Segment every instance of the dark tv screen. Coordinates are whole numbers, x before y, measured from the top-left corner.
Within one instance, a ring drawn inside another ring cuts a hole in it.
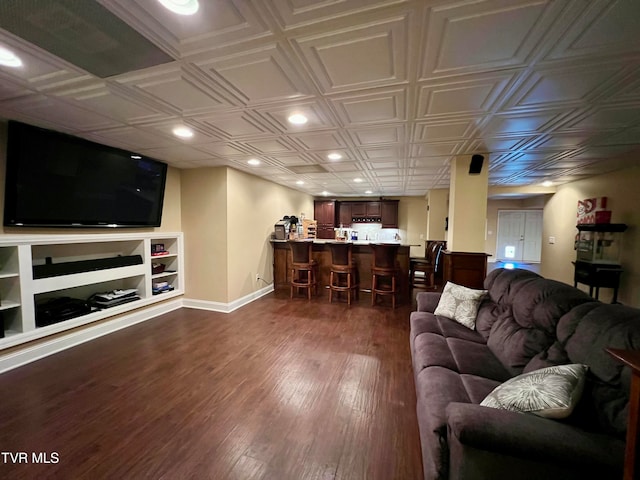
[[[10,120],[8,127],[4,214],[4,226],[72,227],[160,227],[163,204],[167,165],[154,159],[64,134]]]

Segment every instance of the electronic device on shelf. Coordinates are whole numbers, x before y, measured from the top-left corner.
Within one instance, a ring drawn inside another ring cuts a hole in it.
[[[37,327],[41,327],[50,325],[90,313],[94,310],[86,300],[78,299],[64,296],[66,297],[61,297],[51,298],[36,302],[36,309],[35,322]]]
[[[101,309],[108,308],[141,299],[137,289],[125,289],[119,290],[117,289],[112,291],[93,294],[89,299],[91,305]]]

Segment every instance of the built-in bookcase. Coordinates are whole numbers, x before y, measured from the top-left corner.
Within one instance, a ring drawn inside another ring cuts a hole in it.
[[[4,338],[0,338],[0,350],[33,340],[115,316],[184,294],[183,251],[183,237],[181,233],[161,233],[154,234],[42,235],[4,236],[0,238],[0,307],[4,328]],[[97,293],[136,288],[141,299],[106,309],[93,311],[87,314],[42,327],[35,326],[36,303],[60,297],[68,297],[85,300]],[[143,263],[39,278],[34,278],[33,267],[50,263],[56,264],[131,256],[140,255]],[[152,285],[157,282],[167,282],[173,289],[154,295]],[[163,256],[152,256],[152,245],[163,244],[166,252]],[[153,274],[152,267],[153,263],[162,264],[163,272]]]

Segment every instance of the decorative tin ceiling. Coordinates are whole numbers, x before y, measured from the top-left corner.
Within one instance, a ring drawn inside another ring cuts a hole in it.
[[[19,120],[149,155],[182,169],[227,165],[318,196],[323,190],[337,196],[424,195],[429,189],[449,186],[449,163],[455,155],[488,154],[490,184],[505,186],[537,185],[546,179],[561,184],[640,162],[640,2],[628,0],[448,0],[273,0],[269,1],[200,0],[200,10],[193,16],[174,15],[154,0],[102,0],[97,2],[117,18],[106,15],[97,29],[58,28],[54,39],[22,33],[5,19],[17,7],[29,23],[49,22],[52,5],[84,19],[92,2],[74,0],[7,2],[0,3],[0,45],[11,49],[24,61],[21,68],[0,67],[0,117]],[[97,48],[114,40],[124,45],[130,54],[90,55]],[[170,133],[179,125],[191,126],[195,136],[183,140]],[[310,120],[296,127],[286,120],[292,112],[303,112]],[[146,58],[138,52],[152,46],[158,57]],[[76,52],[88,52],[91,63],[82,62]],[[326,158],[331,152],[343,155],[338,161]],[[246,163],[251,157],[261,161],[257,167]],[[137,34],[149,41],[134,41]]]

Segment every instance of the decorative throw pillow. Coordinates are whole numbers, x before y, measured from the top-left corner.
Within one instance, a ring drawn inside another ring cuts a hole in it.
[[[475,330],[475,322],[479,305],[483,298],[487,292],[486,290],[476,290],[455,284],[451,282],[447,282],[444,288],[434,314],[450,318],[472,330]]]
[[[557,419],[569,417],[581,397],[588,367],[581,364],[569,364],[544,368],[517,376],[496,387],[480,404],[483,406],[520,412],[528,412],[542,417]]]

